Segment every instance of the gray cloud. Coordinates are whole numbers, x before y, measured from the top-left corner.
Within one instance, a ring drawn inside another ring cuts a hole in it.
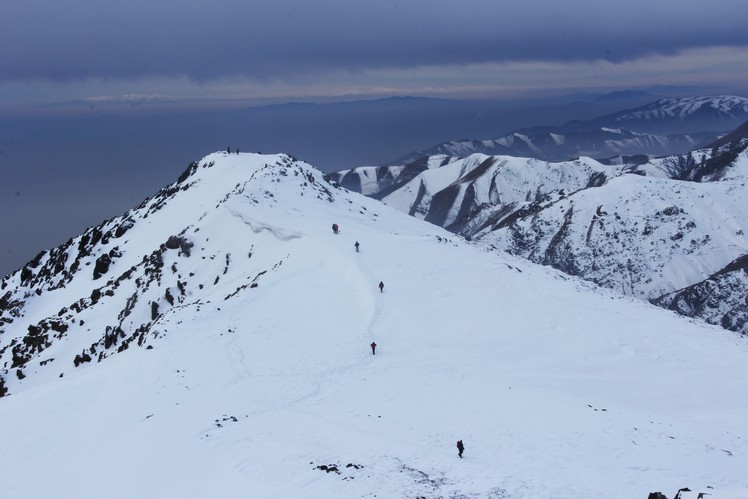
[[[252,2],[229,0],[206,2],[178,0],[131,0],[127,2],[102,2],[98,0],[32,0],[4,4],[0,24],[0,77],[6,81],[33,79],[67,80],[98,78],[133,79],[156,76],[185,76],[199,81],[237,75],[269,80],[303,77],[304,73],[363,70],[510,61],[627,61],[655,54],[673,54],[692,48],[715,46],[748,47],[748,32],[745,28],[748,5],[744,0],[723,0],[717,2],[631,0],[623,2],[577,0],[563,1],[432,0],[380,1],[333,0]]]

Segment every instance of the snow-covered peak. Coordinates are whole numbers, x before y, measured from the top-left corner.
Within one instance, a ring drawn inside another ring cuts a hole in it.
[[[646,497],[649,492],[684,487],[732,498],[748,491],[743,456],[748,455],[746,400],[735,395],[748,383],[748,346],[734,333],[686,320],[663,310],[461,238],[338,186],[318,171],[287,156],[226,155],[220,152],[192,165],[179,181],[133,210],[40,257],[3,282],[0,358],[5,396],[0,398],[0,468],[3,497],[120,498],[145,497],[220,498],[259,497],[339,498],[360,497]],[[509,158],[473,157],[451,168],[458,177],[446,189],[461,189],[483,183],[500,167],[526,180],[551,168],[606,169],[588,158],[564,165]],[[600,210],[605,224],[614,224],[615,214]],[[457,457],[456,440],[465,443],[464,458]],[[630,187],[647,178],[628,175]],[[663,216],[680,216],[668,208]]]

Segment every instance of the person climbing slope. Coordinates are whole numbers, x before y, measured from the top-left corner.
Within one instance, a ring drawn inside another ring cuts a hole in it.
[[[359,252],[359,247],[360,245],[358,241],[356,241],[354,245],[355,247],[356,252]]]
[[[332,229],[334,234],[338,234],[339,232],[339,228],[338,224],[334,223],[332,225]]]
[[[463,457],[462,455],[464,451],[464,446],[462,440],[458,440],[456,445],[457,445],[458,451],[458,455],[461,459]]]
[[[382,281],[381,280],[378,286],[380,290],[380,293],[384,292],[383,291],[384,285]]]
[[[371,346],[373,356],[374,354],[375,356],[375,352],[376,346],[377,346],[375,342],[372,342],[370,346]]]

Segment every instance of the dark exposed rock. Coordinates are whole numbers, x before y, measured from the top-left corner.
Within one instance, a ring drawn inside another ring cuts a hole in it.
[[[165,244],[166,248],[171,249],[180,249],[181,253],[188,257],[191,255],[191,248],[195,245],[182,236],[170,236]]]
[[[196,172],[199,166],[199,162],[191,162],[188,166],[180,175],[177,180],[177,183],[181,184]]]
[[[180,238],[177,236],[170,236],[166,243],[165,244],[168,249],[176,249],[180,247]]]
[[[701,318],[709,323],[737,332],[748,333],[748,255],[744,255],[704,280],[682,289],[662,296],[652,300],[653,304],[672,310],[682,315]]]
[[[123,330],[119,327],[115,327],[107,326],[105,331],[104,338],[104,348],[108,349],[112,346],[117,344],[119,338],[125,338],[125,334]],[[95,345],[92,345],[91,349],[95,354]]]
[[[93,271],[93,279],[96,280],[108,272],[110,264],[113,262],[109,254],[105,253],[98,257]]]
[[[20,278],[21,278],[21,282],[22,284],[28,282],[33,275],[32,269],[27,266],[24,266],[21,271]]]
[[[89,354],[84,351],[82,354],[76,355],[73,362],[74,362],[75,367],[77,367],[81,364],[84,363],[91,362],[92,359]]]
[[[333,472],[337,474],[341,474],[336,464],[330,464],[328,465],[320,465],[315,468],[327,472],[325,473],[329,473]]]
[[[124,218],[117,226],[114,232],[114,237],[119,238],[123,236],[129,229],[133,227],[135,222],[129,218]]]

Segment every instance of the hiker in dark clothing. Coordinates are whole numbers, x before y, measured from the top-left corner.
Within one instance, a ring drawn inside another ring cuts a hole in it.
[[[382,281],[380,281],[379,286],[378,284],[380,291],[380,293],[383,292],[384,285]]]
[[[231,148],[229,147],[227,147],[227,153],[230,154],[231,154]]]
[[[458,440],[457,443],[458,452],[458,456],[461,458],[463,457],[462,455],[464,451],[464,446],[462,440]]]
[[[374,354],[375,356],[375,352],[376,346],[377,346],[375,342],[372,342],[370,346],[371,346],[373,356]]]
[[[332,226],[332,229],[334,234],[338,234],[339,232],[339,227],[335,222]]]
[[[358,251],[359,253],[359,245],[360,245],[358,241],[356,241],[354,245],[357,253]]]

